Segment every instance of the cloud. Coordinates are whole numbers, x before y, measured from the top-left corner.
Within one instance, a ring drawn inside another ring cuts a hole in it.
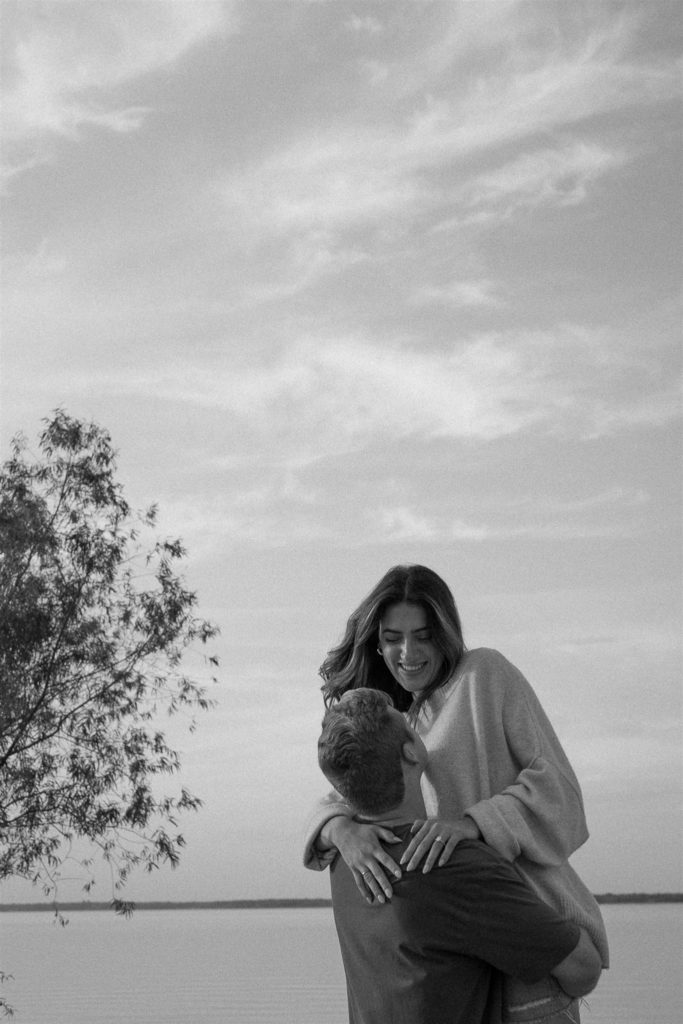
[[[381,34],[384,30],[384,25],[378,18],[371,16],[361,16],[353,14],[346,22],[346,26],[350,31],[358,33],[366,33],[369,35],[374,35]]]
[[[532,506],[545,515],[574,515],[581,513],[628,508],[632,509],[645,508],[649,505],[651,498],[646,492],[638,489],[626,489],[619,487],[615,487],[608,490],[571,499],[559,499],[551,497],[543,497],[536,494],[531,498],[524,498],[515,502],[514,507],[518,512],[523,505]]]
[[[635,21],[627,16],[568,18],[570,32],[558,33],[554,6],[550,15],[542,4],[446,4],[457,12],[437,44],[418,38],[419,57],[411,63],[402,53],[394,75],[414,79],[412,91],[393,94],[389,85],[361,92],[368,108],[289,136],[286,145],[225,174],[215,185],[231,237],[241,236],[246,253],[255,247],[280,244],[283,266],[302,248],[356,249],[380,258],[402,258],[421,233],[446,225],[505,220],[543,206],[573,207],[587,200],[597,182],[631,160],[633,152],[612,147],[600,135],[606,128],[600,117],[678,96],[680,85],[675,68],[635,57],[631,50]],[[506,37],[506,25],[514,28],[511,38]]]
[[[600,144],[572,141],[551,149],[547,148],[523,155],[493,171],[477,175],[460,190],[459,203],[464,209],[463,219],[467,222],[485,221],[495,218],[498,222],[509,219],[517,213],[541,206],[573,206],[585,201],[588,197],[590,187],[601,177],[621,166],[626,160],[624,153],[608,150]]]
[[[344,549],[398,544],[447,545],[457,542],[476,545],[517,539],[556,540],[630,537],[645,534],[652,526],[651,518],[638,517],[639,510],[647,514],[651,499],[640,492],[616,489],[565,502],[536,493],[532,499],[508,499],[496,493],[495,500],[479,500],[466,517],[454,517],[449,510],[443,511],[438,488],[431,494],[392,503],[377,498],[391,486],[385,479],[377,489],[366,482],[347,482],[345,496],[328,490],[321,475],[313,486],[291,469],[283,471],[274,465],[259,473],[258,484],[245,483],[254,467],[246,465],[222,471],[215,466],[221,485],[202,495],[194,494],[192,499],[165,498],[158,518],[160,531],[183,536],[194,562],[215,559],[215,553],[231,545],[283,548],[303,542],[333,544]],[[608,645],[623,642],[622,638],[611,636],[581,640],[575,637],[559,646],[568,651],[574,643]],[[411,490],[410,484],[397,484],[397,490]],[[349,529],[349,514],[357,528]]]
[[[531,498],[507,500],[496,494],[494,507],[484,501],[480,502],[476,517],[472,514],[469,519],[455,518],[441,511],[432,513],[418,512],[406,504],[373,507],[365,515],[364,542],[379,544],[399,542],[448,544],[454,541],[477,543],[524,538],[561,540],[583,538],[631,536],[650,528],[651,524],[632,520],[631,512],[648,506],[649,498],[641,492],[627,492],[616,488],[610,491],[594,494],[570,501],[561,501],[538,494]],[[425,498],[421,495],[420,504],[424,510]],[[624,518],[624,512],[630,515],[627,522]]]
[[[488,279],[473,279],[467,280],[455,281],[445,285],[423,286],[415,290],[410,301],[416,305],[432,305],[436,304],[454,308],[479,307],[493,307],[501,305],[501,300],[496,293],[499,288],[494,282]]]
[[[336,130],[326,136],[300,140],[244,172],[235,174],[217,186],[230,216],[246,227],[268,233],[340,231],[390,216],[396,210],[408,211],[419,205],[423,192],[418,183],[407,176],[401,162],[387,159],[387,141],[382,132]]]
[[[319,508],[311,510],[304,504],[283,497],[276,485],[267,487],[257,499],[245,505],[241,491],[232,492],[224,481],[220,497],[194,495],[192,501],[164,500],[159,521],[162,531],[181,536],[194,565],[202,563],[214,564],[218,553],[235,546],[243,550],[245,546],[269,549],[283,549],[301,544],[309,544],[321,541],[328,543],[344,540],[337,528],[324,521]]]
[[[540,118],[570,122],[595,113],[652,101],[662,87],[672,96],[676,90],[675,75],[635,51],[648,19],[648,10],[634,6],[578,5],[564,9],[561,26],[554,5],[514,0],[499,0],[495,3],[467,3],[434,5],[435,17],[424,20],[431,30],[412,47],[412,59],[402,53],[395,64],[388,63],[385,82],[403,101],[414,95],[466,96],[469,106],[481,113],[493,114],[498,103],[501,113],[492,120],[499,127],[505,124],[505,115],[517,113],[507,130],[516,132]],[[527,117],[520,102],[524,97],[528,104]]]
[[[244,237],[282,237],[294,248],[301,245],[301,237],[309,238],[312,249],[322,246],[329,255],[344,238],[362,230],[375,233],[374,239],[383,249],[403,239],[408,229],[421,228],[420,219],[450,210],[456,224],[490,218],[507,219],[518,211],[543,205],[570,206],[585,201],[594,182],[624,164],[627,155],[611,151],[597,143],[566,141],[519,157],[489,172],[471,173],[464,166],[472,148],[488,147],[501,139],[467,139],[467,120],[445,110],[443,116],[425,117],[406,132],[390,129],[338,131],[326,138],[302,139],[245,171],[236,172],[216,186],[233,232],[238,226]],[[474,116],[472,130],[481,137],[482,125]]]
[[[412,510],[404,505],[393,508],[384,508],[375,513],[377,536],[387,543],[414,541],[423,542],[430,542],[436,539],[436,532],[434,526],[427,517]],[[368,540],[363,533],[363,541]]]
[[[301,293],[328,277],[339,274],[369,261],[369,255],[361,249],[331,244],[327,232],[311,231],[294,239],[289,246],[288,258],[275,277],[261,273],[257,282],[243,285],[242,297],[237,304],[245,308],[288,299]]]
[[[203,363],[195,353],[148,369],[139,364],[124,372],[114,367],[80,380],[74,373],[63,378],[66,389],[127,393],[231,414],[243,451],[262,450],[263,438],[277,438],[277,449],[283,459],[302,458],[317,459],[370,446],[382,439],[435,438],[494,440],[533,430],[560,437],[599,437],[643,425],[664,426],[680,413],[680,397],[676,382],[667,377],[661,350],[631,350],[625,338],[568,324],[551,330],[489,332],[455,340],[445,349],[355,337],[325,339],[306,337],[282,343],[279,349],[255,358],[246,345],[231,344],[229,359],[221,352],[215,362]]]
[[[228,28],[230,5],[211,3],[82,3],[16,4],[3,23],[10,55],[3,101],[3,133],[7,144],[11,143],[9,176],[31,160],[25,155],[50,136],[77,137],[80,129],[90,126],[125,133],[139,129],[149,109],[146,105],[121,103],[115,93],[130,82],[172,64],[196,44]]]
[[[431,18],[426,19],[430,35],[419,45],[413,45],[409,54],[401,54],[400,60],[385,64],[384,83],[400,99],[427,92],[433,92],[451,76],[455,68],[463,65],[467,68],[469,59],[481,68],[490,53],[498,53],[501,44],[519,52],[519,3],[515,0],[497,0],[496,4],[472,2],[432,5],[429,11]]]

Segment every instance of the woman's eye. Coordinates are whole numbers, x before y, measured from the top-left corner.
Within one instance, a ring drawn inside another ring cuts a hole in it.
[[[384,636],[381,641],[384,645],[389,646],[403,643],[403,638],[399,636]],[[422,634],[414,635],[414,641],[419,642],[426,642],[431,641],[432,637],[431,633],[426,633]]]

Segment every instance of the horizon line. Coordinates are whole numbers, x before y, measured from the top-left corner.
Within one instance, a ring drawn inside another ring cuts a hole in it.
[[[134,910],[213,909],[259,909],[332,908],[331,898],[301,898],[275,898],[216,900],[155,901],[141,900],[121,901],[132,904]],[[49,911],[53,912],[111,910],[114,901],[55,901],[49,902],[20,902],[10,903],[0,902],[0,912]],[[640,892],[618,893],[607,892],[593,895],[597,903],[683,902],[683,892]]]

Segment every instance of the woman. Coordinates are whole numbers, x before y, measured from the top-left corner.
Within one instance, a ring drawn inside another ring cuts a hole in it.
[[[568,858],[588,837],[580,789],[573,770],[533,690],[521,673],[498,652],[484,648],[467,652],[455,603],[447,585],[430,568],[416,565],[392,567],[350,617],[341,645],[331,650],[320,669],[327,706],[350,687],[369,686],[388,691],[399,709],[405,711],[429,752],[429,765],[422,782],[429,819],[415,823],[413,840],[398,866],[379,842],[391,843],[395,837],[386,828],[355,822],[338,794],[332,793],[316,807],[308,829],[304,863],[312,869],[323,869],[339,852],[352,871],[358,887],[367,900],[391,898],[391,877],[421,865],[423,872],[446,862],[462,838],[480,838],[517,866],[536,892],[556,909],[587,929],[607,966],[608,954],[606,936],[598,904],[568,863]],[[515,992],[507,1020],[553,1019],[552,1015],[525,1016],[523,995]]]

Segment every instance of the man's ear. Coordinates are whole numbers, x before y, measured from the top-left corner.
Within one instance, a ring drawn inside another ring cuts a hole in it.
[[[419,765],[420,762],[413,740],[406,740],[402,745],[402,759],[411,765]]]

